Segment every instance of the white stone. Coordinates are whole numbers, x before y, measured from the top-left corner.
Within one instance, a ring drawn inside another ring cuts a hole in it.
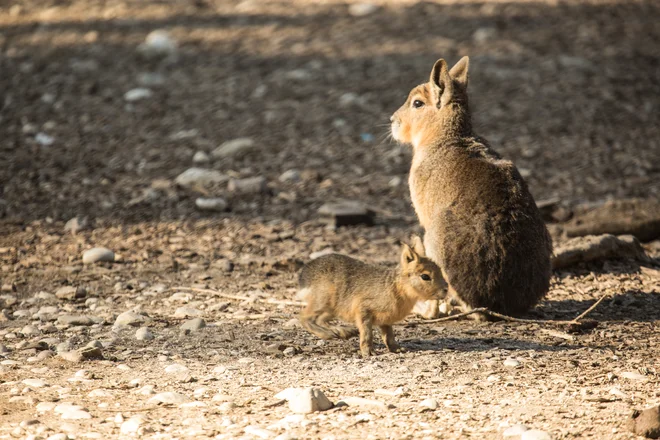
[[[432,398],[427,398],[429,399],[425,399],[419,403],[419,405],[420,409],[425,410],[430,410],[432,411],[437,409],[438,407],[438,401]]]
[[[46,412],[52,411],[56,406],[56,404],[52,402],[40,402],[36,407],[37,412],[41,413]]]
[[[333,405],[320,389],[309,387],[311,388],[299,389],[292,389],[293,391],[285,392],[290,410],[295,413],[300,414],[305,414],[314,412],[327,410],[333,407]],[[281,395],[282,393],[277,394]]]
[[[641,374],[634,372],[624,372],[619,375],[622,377],[631,380],[643,381],[647,381],[648,379],[649,378]]]
[[[116,318],[114,326],[138,326],[146,321],[146,317],[131,311],[128,311],[121,314]]]
[[[520,440],[552,440],[552,438],[549,434],[544,431],[535,429],[531,429],[533,430],[528,430],[523,432],[521,436]]]
[[[146,341],[153,340],[155,337],[148,327],[140,327],[136,332],[136,338],[137,340]]]
[[[176,404],[178,405],[189,401],[188,397],[182,394],[174,392],[165,392],[157,394],[148,401],[150,403],[157,403]]]
[[[79,406],[68,404],[62,404],[55,407],[54,411],[60,414],[62,419],[67,420],[75,420],[90,419],[93,417],[85,410]]]
[[[138,50],[145,55],[151,57],[172,55],[176,53],[178,44],[174,38],[167,31],[158,29],[153,31],[148,34],[144,42],[138,46]]]
[[[198,151],[193,155],[192,162],[197,165],[202,164],[206,164],[210,162],[210,157],[206,152],[202,151]]]
[[[241,158],[255,148],[255,142],[250,138],[237,138],[223,143],[218,147],[212,151],[211,156],[215,158]]]
[[[521,436],[524,432],[528,430],[528,428],[524,425],[518,424],[510,427],[505,430],[502,435],[505,438],[516,437]]]
[[[357,397],[345,397],[335,404],[339,406],[342,404],[361,408],[366,409],[376,409],[381,410],[389,408],[385,403],[375,400],[368,399]]]
[[[186,366],[179,364],[170,364],[172,365],[168,365],[165,369],[165,372],[169,374],[175,374],[177,375],[183,373],[190,373],[190,371]]]
[[[208,198],[204,197],[200,197],[195,200],[195,204],[198,209],[204,211],[208,211],[219,212],[226,211],[228,207],[227,201],[223,198],[218,197]]]
[[[508,358],[503,363],[504,366],[508,367],[515,368],[520,366],[520,362],[514,359]]]
[[[182,187],[205,186],[224,183],[228,181],[229,177],[219,172],[219,171],[193,167],[188,169],[176,177],[175,183]]]
[[[369,15],[375,12],[379,9],[378,5],[370,3],[354,3],[349,6],[349,11],[350,15],[357,17],[361,17]]]
[[[152,97],[154,93],[150,89],[142,87],[138,88],[135,88],[128,91],[124,94],[124,99],[129,102],[134,102]]]
[[[251,436],[257,437],[263,439],[267,439],[273,437],[275,434],[272,432],[254,425],[248,425],[244,430],[245,433]]]
[[[35,388],[40,388],[48,386],[48,384],[44,381],[40,379],[26,379],[22,381],[22,383],[30,387]]]
[[[138,431],[144,420],[141,416],[137,416],[129,419],[121,424],[120,433],[125,435],[136,434],[138,433]]]
[[[82,260],[84,264],[89,264],[97,262],[111,262],[115,260],[115,255],[113,251],[104,247],[96,247],[88,250],[83,253]]]
[[[35,141],[39,144],[43,146],[49,146],[53,144],[55,140],[54,137],[48,135],[40,132],[41,133],[37,133],[35,137]]]
[[[204,316],[204,312],[198,309],[190,307],[184,307],[186,306],[177,308],[174,314],[174,318],[192,318]]]
[[[141,388],[137,390],[136,391],[137,394],[146,395],[151,395],[155,394],[154,387],[150,385],[146,385]]]
[[[291,169],[286,171],[280,175],[279,180],[281,182],[293,182],[291,183],[299,182],[301,179],[301,175],[299,171],[295,169]]]

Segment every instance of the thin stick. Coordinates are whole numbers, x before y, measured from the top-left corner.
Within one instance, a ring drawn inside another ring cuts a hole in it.
[[[565,325],[573,325],[577,324],[579,320],[583,318],[593,311],[608,295],[604,295],[585,311],[572,320],[540,320],[516,318],[512,317],[488,310],[487,308],[478,308],[462,313],[441,318],[421,321],[418,321],[412,324],[427,324],[440,322],[453,321],[472,314],[479,313],[483,313],[490,316],[498,318],[505,321],[523,323],[542,324]]]
[[[207,293],[222,297],[224,298],[242,301],[258,300],[269,304],[284,305],[300,306],[304,306],[307,304],[299,301],[285,300],[279,300],[271,298],[253,298],[237,295],[228,294],[218,291],[210,289],[206,289],[190,287],[176,286],[168,290],[188,290],[203,293]]]
[[[605,295],[600,298],[590,307],[584,312],[578,316],[573,320],[573,322],[577,322],[578,321],[582,318],[584,317],[596,308],[607,296],[608,295]]]
[[[207,293],[216,295],[224,298],[244,301],[245,300],[252,300],[252,298],[236,295],[226,294],[215,290],[209,289],[197,288],[191,287],[177,286],[169,289],[170,290],[188,290],[203,293]]]

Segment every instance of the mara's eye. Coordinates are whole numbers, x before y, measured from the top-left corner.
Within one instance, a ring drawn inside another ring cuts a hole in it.
[[[421,277],[422,280],[427,281],[431,281],[431,277],[427,274],[422,274]]]
[[[419,108],[425,105],[423,101],[418,100],[414,100],[412,104],[413,107],[415,108]]]

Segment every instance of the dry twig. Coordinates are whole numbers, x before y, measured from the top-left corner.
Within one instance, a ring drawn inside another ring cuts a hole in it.
[[[579,321],[595,309],[608,295],[604,295],[585,311],[572,320],[547,320],[525,319],[512,317],[488,310],[487,308],[478,308],[462,313],[441,318],[422,321],[418,321],[412,324],[426,324],[457,320],[463,317],[477,313],[481,313],[509,322],[558,325],[565,325],[572,326],[579,325]]]
[[[212,294],[213,295],[228,299],[231,299],[241,301],[252,301],[256,300],[264,302],[268,304],[302,306],[306,305],[304,302],[287,300],[279,300],[271,298],[253,298],[244,296],[229,294],[224,293],[216,290],[190,287],[176,286],[168,290],[188,290],[196,292]]]

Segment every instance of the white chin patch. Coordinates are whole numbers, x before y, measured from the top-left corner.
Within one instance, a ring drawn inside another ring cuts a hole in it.
[[[399,136],[399,124],[395,123],[394,122],[391,126],[391,130],[392,136],[395,140],[399,141],[398,134]]]

